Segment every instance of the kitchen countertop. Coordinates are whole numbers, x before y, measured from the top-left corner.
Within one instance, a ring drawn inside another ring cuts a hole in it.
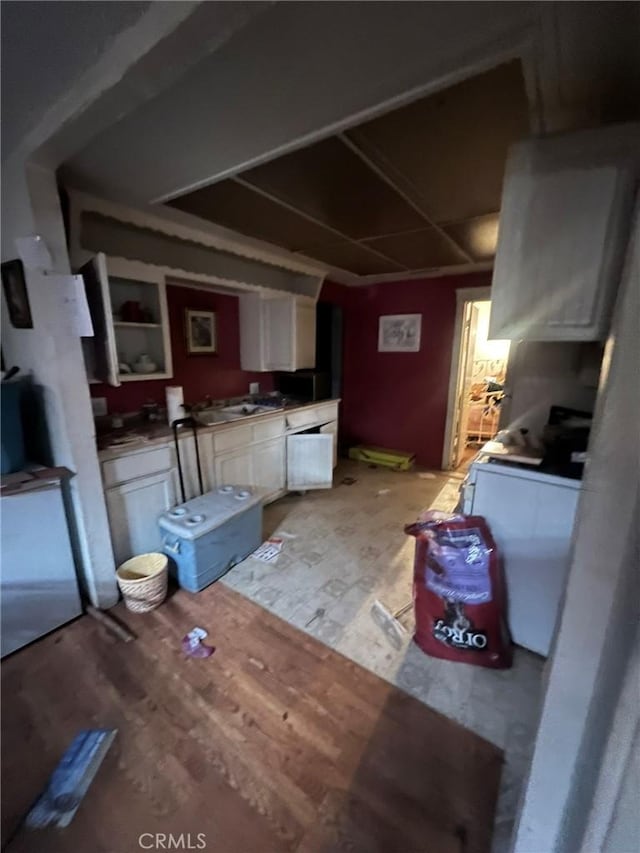
[[[470,472],[487,471],[502,476],[513,477],[576,489],[580,489],[582,485],[581,479],[562,476],[549,471],[542,467],[533,467],[515,463],[511,463],[498,459],[487,457],[471,463]]]
[[[166,423],[136,421],[130,425],[100,433],[96,436],[99,460],[103,461],[139,450],[163,445],[173,441],[173,429]],[[205,426],[198,425],[198,434],[223,431],[245,423],[254,423],[261,420],[302,410],[340,402],[339,397],[302,404],[290,404],[265,412],[241,416],[235,419]],[[192,429],[187,427],[179,429],[179,437],[192,436]],[[125,442],[128,437],[132,440]],[[122,443],[113,444],[118,441]]]

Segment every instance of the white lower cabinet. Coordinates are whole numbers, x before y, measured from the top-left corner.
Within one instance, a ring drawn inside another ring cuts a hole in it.
[[[229,485],[250,485],[254,483],[253,474],[253,461],[251,447],[247,446],[242,448],[215,455],[215,475],[218,486]]]
[[[258,443],[252,446],[253,466],[253,484],[258,487],[268,489],[267,500],[275,496],[285,488],[286,480],[286,438],[282,436],[278,438]]]
[[[179,441],[180,457],[182,469],[186,500],[199,496],[201,492],[197,472],[196,452],[192,434],[190,429],[186,435],[180,437]],[[214,458],[213,437],[211,433],[199,432],[197,437],[203,485],[203,492],[205,493],[213,489],[217,482]],[[182,497],[178,484],[178,501],[182,503]]]
[[[277,498],[286,490],[300,491],[331,488],[337,457],[337,402],[332,402],[283,414],[279,413],[249,423],[243,422],[208,431],[197,431],[204,493],[226,484],[254,486],[265,489],[267,501]],[[159,515],[182,500],[174,449],[170,441],[163,445],[141,448],[120,454],[110,453],[101,464],[115,559],[118,564],[135,555],[161,549],[157,520]],[[186,501],[200,494],[193,434],[186,430],[178,437]],[[284,432],[293,428],[300,429],[299,433]]]
[[[105,495],[110,524],[115,561],[117,565],[135,555],[161,550],[161,539],[157,522],[158,516],[176,503],[176,470],[172,469],[164,472],[139,478],[107,489]]]

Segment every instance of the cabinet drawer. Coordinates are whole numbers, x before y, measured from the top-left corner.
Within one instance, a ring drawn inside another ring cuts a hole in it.
[[[251,426],[247,424],[226,429],[214,433],[214,452],[218,453],[238,448],[251,443],[252,435],[252,430]]]
[[[297,429],[337,420],[338,414],[338,402],[326,403],[311,407],[288,413],[286,417],[288,429]]]
[[[316,412],[317,421],[321,422],[338,420],[338,402],[331,402],[318,407],[313,410]]]
[[[307,408],[289,413],[286,416],[288,430],[302,428],[306,426],[317,424],[320,418],[319,409],[315,407],[311,408]]]
[[[278,437],[284,434],[285,430],[285,420],[283,416],[278,417],[270,417],[252,426],[252,438],[253,442],[265,440]]]
[[[174,452],[172,447],[168,446],[128,454],[103,462],[102,469],[103,481],[106,488],[111,486],[145,476],[168,470],[174,465]]]

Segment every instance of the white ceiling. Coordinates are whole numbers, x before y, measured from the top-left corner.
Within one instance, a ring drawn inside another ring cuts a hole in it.
[[[3,156],[13,149],[45,109],[62,95],[84,71],[94,64],[108,43],[120,32],[134,23],[148,10],[150,2],[22,2],[18,0],[3,0],[0,6],[2,45],[1,55],[2,133]]]
[[[396,99],[411,98],[469,75],[475,67],[495,64],[508,52],[517,51],[524,33],[535,21],[536,4],[502,3],[281,3],[251,21],[218,50],[202,60],[173,85],[105,131],[66,164],[65,173],[86,189],[143,204],[178,195],[335,130],[355,123],[369,114],[392,107]]]
[[[453,3],[338,2],[224,3],[187,1],[178,3],[3,3],[3,122],[7,141],[16,142],[48,106],[47,122],[41,121],[40,162],[58,167],[65,182],[106,197],[144,207],[244,170],[438,90],[516,56],[522,57],[533,131],[546,132],[602,121],[607,106],[635,91],[630,70],[638,70],[638,53],[629,34],[637,30],[640,6],[636,3],[457,2]],[[126,57],[118,53],[118,72],[108,65],[95,77],[103,87],[76,87],[69,107],[72,81],[86,69],[110,58],[106,49],[121,31],[136,31]]]

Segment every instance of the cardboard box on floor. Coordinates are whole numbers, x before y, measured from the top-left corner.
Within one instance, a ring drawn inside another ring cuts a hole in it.
[[[415,463],[415,455],[407,452],[377,447],[359,445],[349,448],[349,458],[355,460],[365,462],[383,467],[388,467],[397,470],[406,471],[412,469]]]

